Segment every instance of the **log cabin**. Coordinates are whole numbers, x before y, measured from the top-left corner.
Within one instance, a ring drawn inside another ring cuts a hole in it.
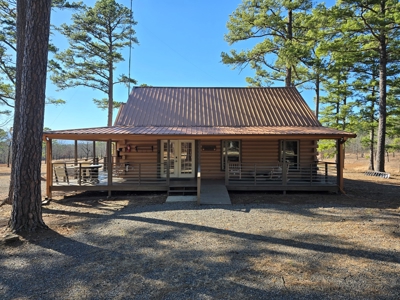
[[[43,136],[47,146],[47,197],[51,198],[52,191],[67,191],[84,190],[107,191],[111,195],[112,191],[165,191],[170,194],[174,192],[194,192],[201,204],[201,185],[210,181],[224,185],[228,191],[311,191],[338,192],[343,191],[344,144],[348,138],[355,138],[355,134],[322,126],[295,87],[242,88],[134,87],[127,102],[120,107],[113,126],[107,127],[46,131]],[[77,141],[102,141],[107,143],[107,154],[102,163],[95,161],[89,164],[52,161],[52,143],[53,139]],[[334,140],[336,147],[336,162],[318,161],[318,140]]]

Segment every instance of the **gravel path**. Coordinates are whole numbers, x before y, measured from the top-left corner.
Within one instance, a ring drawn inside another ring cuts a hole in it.
[[[20,242],[13,246],[0,246],[0,299],[7,299],[364,299],[400,299],[400,276],[399,209],[316,204],[287,204],[285,196],[281,196],[282,203],[220,206],[197,206],[191,203],[178,203],[160,204],[158,200],[151,204],[137,204],[134,199],[86,201],[66,200],[45,209],[45,217],[54,214],[65,220],[62,234],[49,230],[46,235]]]

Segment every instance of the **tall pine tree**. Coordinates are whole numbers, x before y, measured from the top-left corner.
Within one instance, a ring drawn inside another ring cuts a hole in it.
[[[385,145],[387,121],[387,105],[388,79],[395,74],[387,71],[400,62],[400,3],[396,0],[342,0],[331,11],[332,15],[337,18],[337,28],[339,32],[352,38],[352,42],[359,44],[362,51],[368,52],[373,51],[379,59],[379,118],[377,145],[377,171],[385,172]]]
[[[13,207],[10,222],[10,227],[14,232],[29,231],[47,227],[42,220],[41,199],[41,166],[42,144],[47,66],[48,47],[50,27],[51,0],[36,1],[32,0],[18,0],[17,5],[17,72],[13,143],[13,162],[11,174],[11,186]]]
[[[136,23],[133,18],[131,11],[126,7],[118,3],[114,0],[100,0],[92,7],[83,6],[81,12],[72,15],[72,25],[64,24],[59,28],[60,32],[68,38],[70,47],[66,50],[55,55],[54,60],[50,61],[51,68],[53,72],[51,79],[60,89],[82,86],[89,87],[104,92],[108,97],[104,99],[94,99],[95,103],[101,108],[108,108],[108,118],[107,125],[111,127],[113,118],[113,108],[119,104],[114,102],[113,95],[113,88],[115,84],[122,83],[135,83],[137,82],[133,79],[121,74],[117,80],[114,73],[117,64],[125,60],[120,51],[133,43],[138,44],[133,27]]]
[[[256,86],[269,85],[276,81],[283,81],[286,86],[294,86],[299,84],[300,79],[300,62],[299,57],[303,55],[303,48],[298,46],[299,38],[303,37],[306,29],[302,25],[300,20],[304,15],[304,13],[310,11],[312,7],[312,2],[308,0],[287,1],[277,0],[243,0],[242,4],[231,14],[227,26],[229,31],[225,37],[226,41],[231,45],[246,40],[253,40],[260,41],[250,50],[243,50],[239,52],[231,49],[230,53],[222,52],[222,62],[237,68],[242,68],[249,66],[256,71],[255,77],[246,79],[251,85]]]

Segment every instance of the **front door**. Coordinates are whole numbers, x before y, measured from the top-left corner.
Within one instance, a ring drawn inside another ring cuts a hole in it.
[[[170,140],[170,151],[169,155],[170,159],[170,177],[173,178],[185,178],[183,177],[193,178],[195,174],[195,144],[193,140]],[[161,173],[163,177],[166,177],[167,164],[168,158],[168,140],[162,140],[161,143]]]

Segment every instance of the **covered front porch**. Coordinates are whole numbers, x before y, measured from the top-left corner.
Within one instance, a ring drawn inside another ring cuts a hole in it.
[[[110,196],[115,191],[164,191],[168,193],[190,193],[197,196],[197,200],[200,204],[203,180],[219,181],[229,191],[310,191],[343,192],[343,167],[344,163],[343,146],[346,139],[341,135],[297,134],[245,135],[199,135],[195,134],[187,135],[170,135],[130,134],[129,129],[100,129],[91,129],[85,130],[45,133],[47,165],[46,197],[51,198],[54,191],[105,191]],[[94,147],[98,140],[107,144],[104,157],[99,157],[93,148],[93,157],[86,161],[77,160],[77,140],[93,142]],[[69,140],[75,143],[75,158],[67,160],[53,160],[52,139]],[[317,141],[321,139],[330,139],[336,143],[336,161],[318,161]]]
[[[168,169],[165,164],[150,162],[138,162],[130,161],[121,163],[100,161],[95,164],[87,162],[61,161],[52,162],[48,164],[48,174],[51,174],[47,183],[47,197],[51,198],[52,191],[104,191],[111,195],[113,191],[161,191],[196,195],[199,203],[201,198],[201,189],[203,181],[211,181],[203,178],[200,158],[195,166],[197,171],[195,177],[178,179],[163,175],[163,170]],[[218,183],[226,186],[227,190],[236,191],[321,191],[338,192],[340,185],[340,178],[338,174],[337,163],[331,162],[319,162],[301,165],[298,169],[291,170],[287,164],[261,164],[231,163],[227,162],[224,179],[215,179]]]

